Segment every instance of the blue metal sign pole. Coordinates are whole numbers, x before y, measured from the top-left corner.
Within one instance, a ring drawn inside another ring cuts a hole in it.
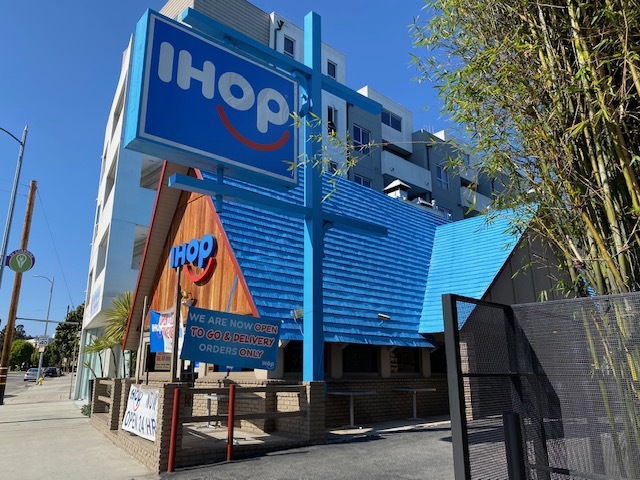
[[[182,20],[207,37],[195,46],[189,39],[184,47],[199,52],[202,48],[207,61],[213,59],[221,65],[219,46],[215,47],[216,53],[211,53],[203,43],[227,43],[231,37],[239,55],[267,61],[298,79],[300,89],[305,90],[306,104],[299,110],[304,122],[304,206],[284,201],[224,183],[220,164],[204,162],[203,168],[210,168],[217,164],[218,177],[216,182],[198,179],[185,175],[175,174],[169,179],[168,186],[215,196],[219,212],[222,197],[268,210],[304,218],[304,273],[303,308],[304,312],[303,353],[303,381],[320,381],[324,379],[323,292],[323,235],[326,226],[378,235],[386,235],[387,230],[384,226],[329,212],[322,212],[322,183],[319,166],[321,124],[314,119],[322,117],[322,89],[374,114],[380,114],[382,105],[321,74],[321,17],[312,11],[304,19],[304,65],[200,13],[188,8],[182,15]],[[138,131],[140,126],[140,109],[149,100],[143,94],[149,83],[150,68],[144,68],[145,52],[154,53],[145,44],[151,18],[157,20],[158,14],[148,12],[138,24],[130,98],[137,98],[138,102],[130,101],[127,124],[127,148],[134,148],[145,153],[158,155],[153,142],[144,142]],[[165,68],[158,69],[160,80],[154,79],[154,87],[162,86],[162,93],[177,95],[183,100],[184,87],[174,88],[173,61],[169,62],[163,56]],[[169,28],[166,38],[160,35],[160,49],[172,59],[175,53],[171,43],[180,35],[193,34],[189,30],[163,17],[161,23],[165,29],[173,25],[175,32]],[[211,114],[208,96],[202,100],[201,88],[192,90],[206,116]],[[193,132],[199,128],[198,117],[191,114],[180,122],[193,121],[195,128],[178,129],[168,128],[172,133],[176,131]],[[186,149],[178,148],[177,160],[184,159],[184,153],[195,149],[202,153],[199,147],[180,141]],[[189,66],[188,75],[204,86],[198,67]],[[161,107],[169,104],[166,95],[156,95],[155,100]],[[237,60],[229,61],[229,69],[246,69]],[[190,167],[201,168],[200,162],[187,155],[192,163],[186,162]],[[236,172],[243,180],[252,181],[244,168],[242,173]],[[161,122],[166,112],[150,117]],[[248,72],[247,78],[266,75]],[[250,157],[262,160],[262,156],[251,152]],[[159,144],[166,146],[164,137],[159,137]],[[291,89],[287,86],[284,91],[291,95]],[[221,161],[219,152],[212,156]],[[164,156],[171,161],[174,156]],[[261,177],[260,184],[267,181]],[[275,79],[276,84],[284,81]]]
[[[303,330],[303,381],[324,380],[323,357],[323,264],[322,185],[320,171],[321,167],[317,161],[321,149],[317,140],[321,126],[307,114],[304,124],[304,148],[303,157],[305,161],[304,188],[305,207],[309,209],[305,218],[304,237],[304,288],[303,307],[304,311]],[[311,12],[304,18],[304,64],[311,69],[307,92],[309,108],[308,112],[322,119],[321,76],[321,23],[319,14]]]

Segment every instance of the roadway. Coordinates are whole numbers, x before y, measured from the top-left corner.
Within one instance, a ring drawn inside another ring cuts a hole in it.
[[[14,396],[20,392],[20,390],[26,388],[27,384],[32,384],[35,382],[25,382],[23,379],[25,372],[9,372],[5,389],[5,398]]]
[[[163,480],[246,480],[253,479],[304,480],[330,479],[371,480],[406,479],[452,480],[454,477],[450,425],[448,421],[423,427],[415,426],[410,430],[379,431],[373,435],[356,438],[344,443],[334,443],[294,449],[273,453],[262,457],[183,470],[170,474],[163,474]]]

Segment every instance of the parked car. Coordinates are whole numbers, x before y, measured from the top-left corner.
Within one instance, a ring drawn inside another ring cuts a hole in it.
[[[47,367],[44,371],[44,377],[56,377],[60,376],[60,369],[56,367]]]
[[[26,381],[37,381],[38,368],[29,368],[25,374],[23,380]]]

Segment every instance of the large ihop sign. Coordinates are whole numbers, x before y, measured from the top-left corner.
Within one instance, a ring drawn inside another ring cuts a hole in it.
[[[297,109],[297,86],[295,82],[267,67],[247,59],[154,12],[148,11],[137,24],[133,48],[129,100],[125,130],[125,144],[127,148],[189,166],[215,172],[215,168],[219,163],[229,168],[232,175],[250,179],[256,177],[294,184],[298,180],[289,168],[297,159],[297,134],[291,116]]]

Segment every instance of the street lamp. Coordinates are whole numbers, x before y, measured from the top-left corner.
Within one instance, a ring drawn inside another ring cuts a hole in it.
[[[4,269],[7,247],[14,209],[22,162],[23,155],[27,136],[28,126],[25,126],[23,131],[22,140],[19,139],[8,131],[0,127],[0,130],[6,133],[20,144],[18,159],[14,179],[10,201],[9,210],[6,221],[2,243],[0,249],[0,287],[2,282],[2,277]]]
[[[48,325],[51,303],[55,276],[53,276],[51,280],[47,277],[40,275],[34,275],[34,277],[42,278],[50,282],[51,285],[48,305],[45,323],[45,328],[44,335],[46,338],[47,334]],[[41,374],[43,359],[44,348],[40,351],[37,378],[36,376],[38,382],[40,380]]]

